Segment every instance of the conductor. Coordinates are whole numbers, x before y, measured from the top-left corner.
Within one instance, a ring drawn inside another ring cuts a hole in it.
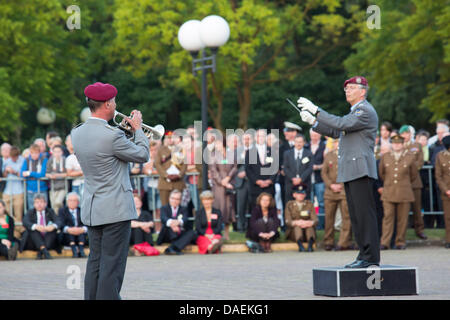
[[[356,76],[344,81],[344,89],[347,101],[351,106],[350,113],[343,117],[334,116],[321,109],[304,97],[300,97],[298,101],[298,107],[302,109],[300,113],[302,120],[312,125],[314,131],[333,138],[340,138],[338,157],[338,173],[337,182],[343,182],[345,189],[351,223],[359,250],[359,255],[355,261],[345,266],[347,268],[366,268],[374,265],[378,266],[380,261],[380,243],[378,234],[375,204],[373,193],[373,182],[377,177],[376,162],[374,154],[375,139],[378,126],[378,117],[374,108],[366,99],[368,91],[368,82],[363,76]]]
[[[142,163],[149,161],[149,142],[142,129],[142,116],[139,111],[134,110],[131,117],[125,120],[131,125],[135,138],[134,143],[127,138],[122,130],[109,126],[107,122],[113,118],[116,107],[115,98],[117,90],[113,85],[97,82],[86,87],[84,91],[92,116],[83,124],[73,129],[71,133],[74,150],[85,177],[85,184],[81,207],[81,220],[88,228],[89,245],[90,251],[86,269],[84,295],[86,300],[94,300],[99,299],[116,300],[121,299],[120,292],[124,276],[128,252],[131,229],[131,220],[138,219],[134,203],[128,168],[128,162]]]

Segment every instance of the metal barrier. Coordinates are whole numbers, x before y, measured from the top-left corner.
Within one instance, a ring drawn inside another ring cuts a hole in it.
[[[24,216],[27,211],[27,199],[26,195],[27,193],[26,189],[28,180],[32,180],[37,181],[38,192],[40,192],[40,181],[50,181],[50,186],[49,190],[51,190],[53,185],[54,179],[46,178],[20,178],[22,177],[5,178],[1,177],[0,181],[22,181],[24,193],[23,192],[24,200]],[[138,174],[136,175],[130,175],[130,177],[133,181],[139,195],[141,198],[143,188],[142,183],[142,179],[146,178],[156,180],[160,177],[156,174],[149,175],[143,174]],[[430,208],[434,208],[434,199],[433,195],[434,189],[434,178],[432,174],[433,166],[429,165],[426,165],[421,168],[421,170],[425,169],[427,172],[429,190],[430,202]],[[65,183],[65,189],[66,195],[69,191],[69,181],[84,177],[82,176],[78,177],[66,177],[58,180],[64,179]],[[155,188],[152,188],[151,193],[153,207],[148,209],[154,212],[156,208],[156,197]],[[428,215],[432,214],[435,215],[442,215],[444,211],[423,211],[423,214]],[[13,212],[13,200],[11,200],[10,205],[9,212]],[[186,173],[186,175],[198,175],[198,173]]]

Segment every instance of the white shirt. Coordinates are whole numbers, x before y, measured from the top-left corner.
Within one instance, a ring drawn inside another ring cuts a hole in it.
[[[266,146],[265,144],[261,144],[263,145],[256,144],[256,146],[258,153],[260,161],[263,165],[265,164],[266,152]]]
[[[176,215],[175,218],[168,219],[167,223],[166,224],[167,227],[171,227],[170,226],[173,220],[179,220],[180,223],[182,227],[183,225],[183,221],[181,217],[179,218],[181,219],[177,219]],[[170,206],[171,210],[171,215],[173,218],[173,213],[176,212],[178,212],[179,207],[174,207]]]
[[[81,170],[81,167],[79,163],[75,154],[70,154],[66,159],[66,165],[65,163],[66,170],[77,170],[75,171]],[[78,177],[77,177],[73,179],[72,185],[74,186],[78,186],[84,183],[84,178]]]
[[[299,157],[301,160],[303,152],[303,148],[299,150],[295,149],[294,148],[295,154],[295,159],[296,161]]]
[[[44,220],[44,222],[45,226],[50,225],[55,225],[56,228],[58,228],[58,226],[52,222],[47,222],[45,216],[45,210],[43,211],[36,211],[36,223],[32,225],[31,230],[35,230],[37,225],[42,225],[40,224],[41,216],[43,216]]]

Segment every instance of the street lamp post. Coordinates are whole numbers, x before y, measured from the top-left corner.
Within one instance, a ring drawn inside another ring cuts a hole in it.
[[[206,149],[207,145],[205,138],[205,133],[207,130],[208,117],[207,110],[208,106],[207,91],[207,72],[210,68],[214,73],[216,70],[216,55],[219,47],[225,44],[229,38],[230,30],[227,21],[218,15],[212,15],[205,18],[201,21],[197,20],[190,20],[184,23],[180,28],[178,32],[178,39],[180,44],[185,50],[189,51],[193,58],[192,63],[192,72],[195,77],[198,71],[202,71],[201,92],[201,109],[202,131],[202,182],[203,190],[206,190],[208,185],[208,169],[207,164],[204,160],[203,153]],[[206,48],[210,48],[212,53],[209,57],[206,54]],[[200,50],[201,52],[200,58],[197,58]]]

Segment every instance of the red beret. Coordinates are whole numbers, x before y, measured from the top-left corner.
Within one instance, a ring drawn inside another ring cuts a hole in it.
[[[95,83],[87,86],[84,91],[85,96],[93,100],[100,101],[107,101],[113,98],[117,95],[118,91],[117,90],[113,85],[105,83],[97,82]]]
[[[344,83],[344,88],[345,88],[347,84],[358,84],[366,86],[368,86],[368,82],[367,81],[364,77],[360,76],[356,76],[346,80]]]

